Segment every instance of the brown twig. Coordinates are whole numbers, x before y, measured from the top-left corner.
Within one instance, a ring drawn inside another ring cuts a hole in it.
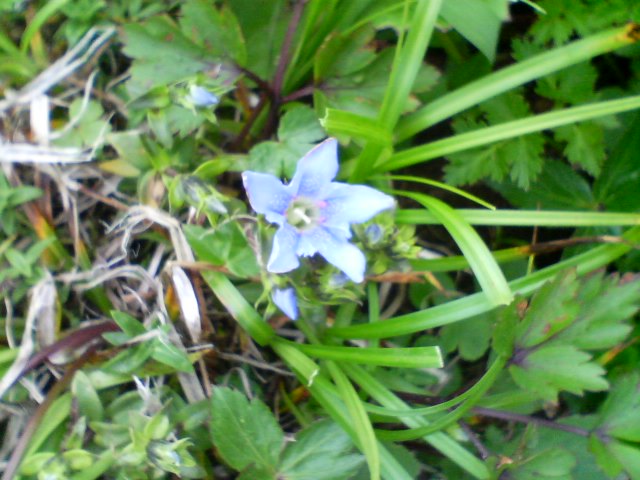
[[[272,83],[273,99],[270,108],[266,125],[263,134],[264,137],[269,137],[275,130],[277,126],[277,118],[283,99],[283,94],[282,89],[287,68],[289,66],[291,49],[293,42],[294,36],[302,16],[307,0],[298,0],[295,4],[293,10],[282,45],[278,62]]]
[[[472,411],[476,414],[482,416],[504,420],[508,421],[535,425],[556,430],[562,431],[584,437],[589,437],[592,432],[586,429],[572,425],[562,424],[555,421],[504,411],[497,410],[481,407],[474,407]]]

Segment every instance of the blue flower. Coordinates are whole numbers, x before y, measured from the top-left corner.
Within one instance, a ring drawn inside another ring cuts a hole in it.
[[[273,303],[286,315],[293,320],[296,320],[298,316],[297,300],[294,288],[288,288],[284,289],[274,289],[272,295]]]
[[[309,151],[299,162],[295,173],[290,183],[286,185],[272,175],[248,171],[242,173],[243,181],[251,205],[256,212],[264,214],[267,220],[280,226],[274,237],[273,247],[266,269],[273,273],[285,273],[299,267],[299,256],[308,257],[318,253],[330,263],[342,271],[354,282],[363,282],[366,265],[365,255],[349,241],[351,237],[350,224],[365,222],[380,212],[394,207],[395,203],[393,198],[370,187],[361,185],[351,185],[332,181],[338,172],[337,141],[331,137]]]
[[[206,89],[200,86],[191,84],[189,92],[189,99],[195,106],[200,107],[206,107],[218,104],[220,99],[217,96]]]

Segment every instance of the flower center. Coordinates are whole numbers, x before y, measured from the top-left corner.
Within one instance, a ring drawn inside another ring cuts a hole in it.
[[[286,218],[288,223],[295,228],[300,231],[308,230],[317,226],[320,220],[320,209],[316,202],[311,199],[304,197],[296,197],[291,202],[286,212]]]

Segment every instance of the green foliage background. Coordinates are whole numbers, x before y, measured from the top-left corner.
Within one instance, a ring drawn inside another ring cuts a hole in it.
[[[362,0],[0,1],[0,293],[5,307],[0,320],[0,451],[3,479],[190,478],[293,479],[305,478],[640,479],[640,388],[637,313],[639,304],[640,176],[640,5],[630,1],[562,0]],[[368,257],[367,279],[356,286],[320,258],[305,259],[300,269],[281,276],[265,271],[274,229],[250,212],[238,173],[250,169],[290,180],[303,154],[329,135],[340,140],[340,181],[368,184],[395,196],[399,207],[353,228],[354,242]],[[271,301],[272,290],[295,287],[302,319],[290,324]],[[200,105],[190,93],[197,86],[217,97],[218,104]]]

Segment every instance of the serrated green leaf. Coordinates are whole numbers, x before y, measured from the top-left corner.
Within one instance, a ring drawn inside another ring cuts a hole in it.
[[[564,162],[549,160],[545,160],[544,169],[526,191],[520,188],[515,182],[511,181],[500,183],[493,183],[492,186],[514,206],[524,209],[535,210],[594,210],[598,209],[598,203],[592,192],[590,184],[583,175]]]
[[[211,428],[214,444],[225,461],[235,469],[240,471],[251,465],[273,472],[277,471],[278,460],[284,439],[283,433],[274,417],[265,404],[258,399],[249,402],[247,398],[239,392],[223,387],[214,387],[211,401],[212,409],[212,415]]]
[[[571,472],[576,464],[576,459],[571,453],[564,449],[560,448],[556,448],[539,452],[517,463],[508,470],[514,480],[535,480],[544,479],[567,480],[572,480]]]
[[[489,346],[492,330],[491,317],[488,315],[479,315],[481,316],[471,317],[465,321],[443,327],[440,333],[442,341],[442,348],[449,353],[457,349],[460,355],[464,360],[471,361],[477,360],[484,355]]]
[[[587,278],[581,282],[576,301],[580,308],[576,321],[568,328],[557,336],[559,341],[567,341],[579,348],[587,350],[599,350],[613,347],[624,340],[633,327],[628,322],[638,310],[640,303],[640,281],[632,280],[624,283],[615,275],[606,277],[602,271]]]
[[[612,478],[618,476],[624,467],[611,455],[606,446],[597,435],[591,435],[589,438],[589,448],[601,470],[607,475]]]
[[[583,62],[560,71],[554,74],[545,76],[537,82],[536,93],[557,102],[561,105],[569,104],[574,105],[585,103],[594,100],[594,89],[598,74],[594,66],[587,62]]]
[[[517,296],[511,304],[502,308],[498,314],[498,319],[493,330],[492,341],[493,350],[498,354],[506,358],[510,358],[513,353],[516,337],[517,327],[520,320],[518,311],[523,301],[523,300]]]
[[[323,421],[315,424],[299,433],[294,443],[289,444],[283,454],[278,473],[278,478],[285,480],[294,480],[311,478],[319,480],[336,480],[350,478],[363,463],[363,456],[353,452],[353,444],[350,438],[336,423],[329,421]]]
[[[550,282],[541,287],[532,299],[522,322],[517,327],[517,348],[522,349],[532,348],[548,340],[561,331],[568,327],[577,317],[579,310],[579,306],[575,299],[579,285],[576,278],[576,270],[569,270],[557,276]]]
[[[78,121],[68,133],[55,141],[55,145],[66,146],[72,146],[83,147],[95,145],[102,136],[110,132],[111,127],[107,121],[102,118],[104,111],[100,103],[93,101],[89,101],[83,110],[84,99],[78,98],[72,102],[69,108],[69,118]]]
[[[623,441],[640,442],[640,395],[637,394],[640,390],[640,376],[637,372],[626,375],[616,380],[606,400],[601,409],[600,414],[598,431],[608,436],[615,437]]]
[[[500,182],[508,177],[521,188],[527,189],[531,181],[536,178],[542,169],[543,161],[542,157],[545,141],[542,133],[535,133],[531,135],[522,136],[483,147],[449,155],[450,163],[446,168],[446,177],[452,184],[469,184],[485,178]],[[516,92],[510,92],[485,102],[474,112],[456,118],[452,124],[456,133],[464,133],[493,125],[515,120],[530,115],[530,110],[523,96]]]
[[[640,479],[640,449],[635,446],[614,440],[607,444],[607,450],[611,456],[617,460],[621,464],[623,468],[629,475],[631,479],[635,480]]]
[[[609,383],[604,379],[605,370],[599,365],[592,361],[592,356],[569,345],[552,346],[542,347],[528,353],[523,359],[519,359],[517,365],[512,365],[509,369],[512,377],[519,387],[535,394],[541,399],[549,401],[556,401],[559,391],[566,391],[578,395],[582,395],[584,391],[598,391],[607,390]]]
[[[560,141],[566,142],[564,153],[572,164],[579,166],[594,176],[598,175],[605,157],[604,144],[604,135],[601,126],[593,122],[584,122],[577,124],[569,125],[557,128],[555,132],[555,138]]]
[[[599,203],[606,206],[610,211],[637,211],[640,207],[636,197],[640,189],[640,171],[637,164],[637,153],[640,149],[640,136],[638,132],[640,128],[640,114],[635,114],[629,122],[625,132],[622,136],[604,164],[600,175],[596,178],[593,186],[594,194]]]

